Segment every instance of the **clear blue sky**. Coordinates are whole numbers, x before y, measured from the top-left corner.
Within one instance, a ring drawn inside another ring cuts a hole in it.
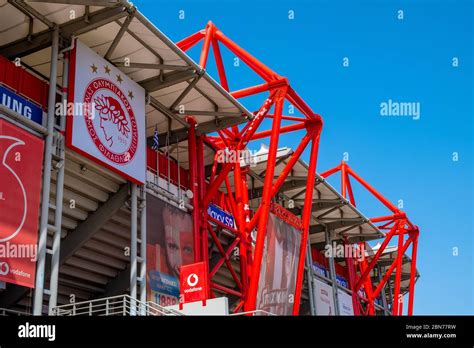
[[[470,1],[233,1],[214,0],[161,1],[142,0],[133,2],[154,24],[175,42],[205,27],[208,20],[212,20],[226,35],[278,73],[289,78],[292,85],[314,110],[323,116],[324,125],[319,154],[318,173],[337,165],[346,151],[350,156],[348,164],[393,202],[403,199],[405,210],[412,221],[420,226],[421,232],[417,265],[421,275],[416,287],[415,314],[474,314],[473,269],[473,120],[473,43],[474,3]],[[380,103],[390,100],[401,102],[416,102],[421,104],[420,120],[403,117],[380,117]],[[224,51],[224,58],[231,59],[226,65],[232,91],[259,82],[242,66],[232,67],[233,54]],[[359,208],[369,217],[385,212],[357,186],[355,192]],[[280,146],[296,147],[301,138],[284,136],[280,140]],[[250,110],[256,110],[255,98],[243,101]],[[459,67],[452,67],[453,57],[458,57]],[[343,57],[349,58],[349,67],[343,67]],[[399,9],[403,10],[404,20],[397,19]],[[197,49],[188,52],[197,61]],[[287,18],[290,10],[294,10],[294,20]],[[453,162],[453,152],[458,152],[459,160]],[[215,68],[211,65],[208,70],[215,77]],[[458,256],[452,255],[455,247],[460,251]],[[179,19],[180,11],[184,11],[185,19]]]

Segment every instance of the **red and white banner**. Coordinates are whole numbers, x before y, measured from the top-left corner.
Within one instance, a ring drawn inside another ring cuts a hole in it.
[[[4,120],[0,120],[0,280],[10,283],[33,288],[35,283],[35,272],[37,253],[37,245],[43,154],[44,141],[31,134]]]
[[[182,266],[180,272],[180,284],[182,299],[181,303],[185,303],[206,300],[209,296],[209,287],[207,270],[207,266],[206,262],[199,262],[191,264]]]
[[[67,110],[68,114],[67,131],[67,142],[68,146],[85,156],[118,173],[136,183],[143,184],[146,179],[146,144],[145,121],[145,90],[126,75],[82,43],[76,39],[75,47],[71,54],[70,65],[70,72]]]

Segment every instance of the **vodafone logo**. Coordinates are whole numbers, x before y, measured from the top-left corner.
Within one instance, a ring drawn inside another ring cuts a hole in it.
[[[7,262],[0,262],[0,276],[4,276],[8,274],[10,269],[9,270],[9,266]]]
[[[196,286],[199,281],[199,277],[194,272],[187,277],[187,282],[188,286],[192,287]]]
[[[19,234],[25,223],[28,209],[27,196],[25,187],[20,177],[10,165],[7,161],[10,151],[15,147],[21,145],[25,145],[24,141],[16,137],[4,135],[0,135],[0,151],[4,148],[4,154],[0,153],[0,176],[2,184],[0,199],[0,211],[9,211],[7,219],[4,223],[0,232],[0,242],[5,242],[13,238]],[[3,195],[3,190],[7,190],[10,201],[7,200]],[[11,201],[15,202],[15,209],[11,210]]]
[[[83,102],[87,105],[93,105],[86,110],[85,120],[88,132],[94,144],[104,157],[113,162],[120,165],[125,165],[133,159],[137,151],[138,145],[138,128],[134,113],[129,101],[126,96],[118,86],[113,82],[104,78],[97,78],[89,82],[85,90]]]
[[[183,303],[198,301],[207,299],[209,295],[209,280],[207,272],[207,266],[206,262],[199,262],[194,264],[182,265],[180,272],[180,290],[183,297]]]

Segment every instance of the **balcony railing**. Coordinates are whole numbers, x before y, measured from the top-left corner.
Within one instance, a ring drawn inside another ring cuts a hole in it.
[[[117,296],[87,301],[58,306],[53,309],[52,315],[61,316],[136,316],[177,316],[184,315],[178,312],[161,306],[155,303],[151,302],[144,303],[134,299],[127,295]]]

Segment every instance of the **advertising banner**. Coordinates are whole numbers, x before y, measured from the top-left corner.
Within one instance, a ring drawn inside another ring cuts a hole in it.
[[[235,228],[235,224],[234,217],[216,205],[211,203],[208,208],[208,215],[214,219],[220,222],[224,225],[229,227],[233,229]]]
[[[342,315],[349,316],[353,316],[354,314],[352,298],[352,296],[343,291],[339,289],[337,291],[338,296],[339,310],[339,314]]]
[[[180,273],[180,282],[182,299],[182,303],[186,303],[205,300],[209,297],[209,287],[207,266],[207,262],[192,263],[194,264],[182,265]]]
[[[41,125],[43,124],[43,111],[40,106],[17,94],[8,88],[0,85],[0,104],[17,113]]]
[[[272,213],[270,213],[268,222],[266,239],[259,282],[259,288],[257,296],[257,309],[262,310],[278,315],[291,315],[293,307],[295,293],[297,269],[300,249],[301,237],[301,231],[294,226],[287,223]]]
[[[178,208],[166,203],[160,199],[148,193],[147,198],[147,300],[166,306],[178,304],[180,293],[180,266],[194,263],[192,216]]]
[[[317,279],[314,279],[314,288],[316,311],[317,315],[335,315],[335,307],[333,293],[333,287]]]
[[[313,261],[312,267],[315,273],[316,273],[323,277],[328,277],[328,272],[325,267],[322,266],[314,262]]]
[[[35,274],[37,251],[37,245],[43,154],[43,140],[3,120],[0,120],[0,250],[0,281],[6,282],[33,288],[35,283]]]
[[[67,142],[68,146],[83,155],[118,173],[129,180],[141,184],[145,182],[146,168],[145,100],[145,90],[133,81],[122,72],[79,41],[77,39],[71,57],[67,112]]]
[[[349,284],[347,280],[345,278],[338,275],[336,275],[336,283],[340,286],[347,288],[349,288]]]

